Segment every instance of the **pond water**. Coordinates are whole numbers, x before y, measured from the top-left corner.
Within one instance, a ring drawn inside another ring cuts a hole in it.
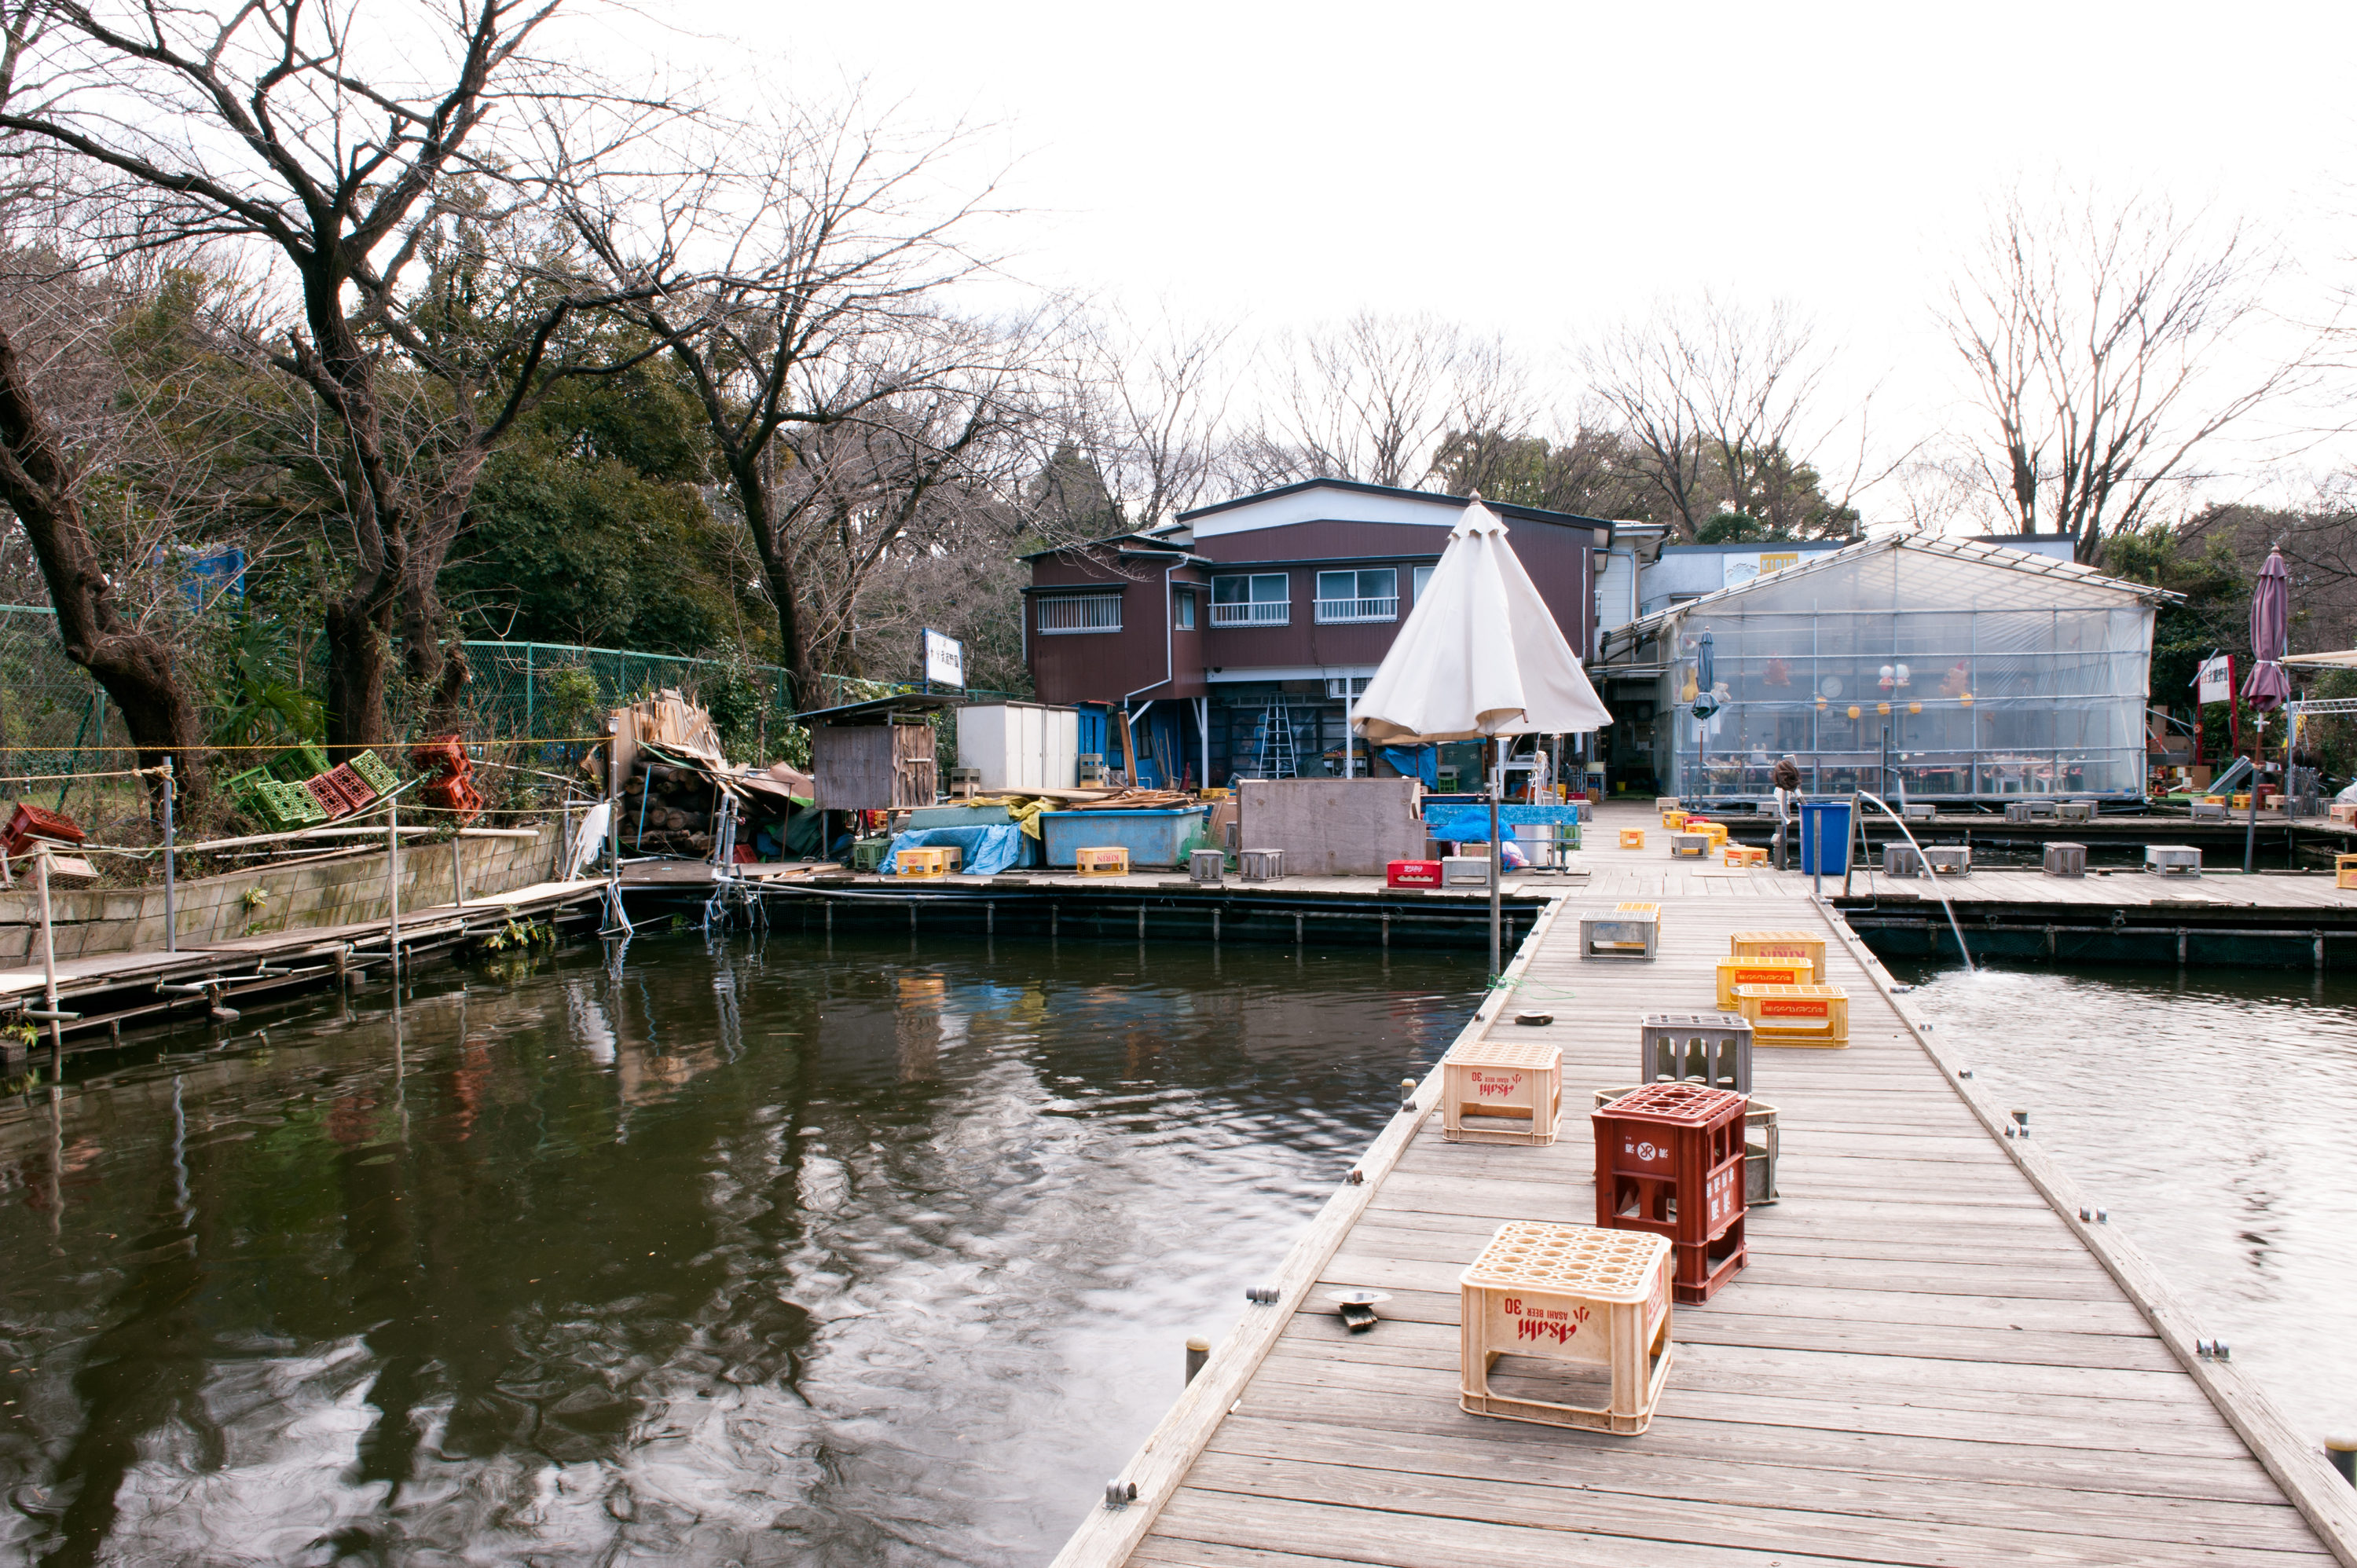
[[[0,1124],[0,1413],[1,1551],[38,1563],[1008,1563],[1046,1560],[1178,1392],[1187,1334],[1221,1335],[1396,1104],[1396,1083],[1437,1058],[1481,993],[1481,958],[1112,945],[674,937],[554,955],[503,972],[429,974],[396,1015],[384,990],[249,1013],[226,1050],[195,1035],[93,1064],[99,1079],[13,1103]]]
[[[2234,1359],[2263,1380],[2297,1431],[2319,1441],[2329,1432],[2357,1428],[2357,1350],[2352,1350],[2347,1316],[2357,1276],[2357,979],[2266,970],[1998,967],[1975,972],[1892,962],[1892,972],[1921,986],[1910,999],[2003,1107],[2029,1109],[2033,1135],[2150,1258],[2212,1337],[2226,1339]]]

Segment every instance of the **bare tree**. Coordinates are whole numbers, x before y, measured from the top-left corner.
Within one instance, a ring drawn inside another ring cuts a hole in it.
[[[1881,474],[1867,477],[1862,432],[1857,463],[1831,481],[1810,461],[1810,450],[1833,441],[1840,420],[1824,419],[1819,405],[1832,355],[1818,345],[1813,324],[1781,301],[1756,313],[1707,292],[1690,302],[1664,302],[1644,321],[1625,321],[1581,350],[1581,365],[1591,387],[1641,455],[1642,468],[1659,497],[1664,519],[1689,540],[1717,510],[1733,511],[1788,533],[1822,532],[1851,514],[1850,498]]]
[[[1071,336],[1071,361],[1064,373],[1070,393],[1046,431],[1095,474],[1109,501],[1132,526],[1151,527],[1205,501],[1228,475],[1232,457],[1227,410],[1238,382],[1235,364],[1237,328],[1233,324],[1186,321],[1165,310],[1146,324],[1116,310],[1084,323]]]
[[[856,507],[834,508],[829,499],[860,489],[841,480],[874,458],[862,429],[905,456],[928,448],[954,473],[961,435],[996,433],[1031,349],[1028,332],[984,330],[948,312],[949,291],[989,266],[966,242],[992,192],[942,199],[936,188],[940,167],[968,143],[965,132],[914,136],[866,122],[859,102],[742,128],[695,161],[712,173],[694,183],[604,177],[586,182],[574,196],[571,220],[613,290],[645,290],[658,274],[645,258],[687,249],[705,259],[705,283],[656,289],[616,309],[674,354],[698,395],[727,487],[757,549],[798,703],[814,693],[822,639],[813,632],[813,530],[835,538]],[[920,462],[900,470],[914,495],[937,482]],[[845,435],[813,446],[802,434],[840,428]],[[807,454],[819,467],[798,476]]]
[[[2054,532],[2072,536],[2078,559],[2094,561],[2106,535],[2138,528],[2172,482],[2196,478],[2197,453],[2233,425],[2307,381],[2314,362],[2308,354],[2244,371],[2226,362],[2240,338],[2262,321],[2261,292],[2276,265],[2239,223],[2214,233],[2200,216],[2181,221],[2166,201],[2141,198],[2109,206],[2092,195],[2062,197],[2037,210],[2016,189],[1996,209],[1984,246],[1948,295],[1942,321],[1969,375],[1993,438],[1976,453],[1982,484],[2018,532]]]
[[[479,384],[454,370],[414,313],[437,297],[410,287],[410,274],[454,209],[490,188],[512,198],[530,184],[514,150],[533,112],[595,97],[579,73],[525,52],[557,0],[415,0],[351,12],[283,0],[174,6],[58,0],[42,7],[52,25],[28,50],[44,74],[39,103],[0,114],[0,129],[72,155],[113,184],[101,245],[114,251],[210,238],[257,247],[290,277],[298,320],[271,348],[272,360],[322,402],[339,438],[333,457],[348,575],[327,608],[330,741],[344,748],[382,741],[390,637],[405,595],[411,602],[411,660],[438,661],[430,591],[481,457],[544,383],[550,346],[584,301],[558,289],[501,331],[500,381],[487,407],[474,406]],[[388,351],[444,380],[457,430],[434,466],[393,425]]]
[[[1239,457],[1243,478],[1260,488],[1324,477],[1413,489],[1432,476],[1451,432],[1489,431],[1513,437],[1526,433],[1535,411],[1527,371],[1499,337],[1480,337],[1430,315],[1387,317],[1362,312],[1336,326],[1278,340],[1269,350],[1277,366],[1262,424],[1244,442]]]

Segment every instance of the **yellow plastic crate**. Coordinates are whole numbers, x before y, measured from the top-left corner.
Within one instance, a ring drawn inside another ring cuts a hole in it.
[[[1198,791],[1198,798],[1209,800],[1223,800],[1230,798],[1232,791],[1227,788],[1206,788]]]
[[[913,847],[899,851],[896,857],[897,875],[905,879],[937,880],[946,876],[952,868],[956,851],[944,847]]]
[[[1763,847],[1727,844],[1722,851],[1724,864],[1730,866],[1746,867],[1765,865],[1769,852]]]
[[[2335,854],[2335,888],[2357,888],[2357,854]]]
[[[1664,830],[1674,832],[1683,829],[1688,813],[1682,811],[1671,810],[1660,812],[1660,824]]]
[[[1849,1006],[1846,990],[1838,985],[1798,984],[1742,984],[1735,987],[1735,1009],[1753,1025],[1755,1047],[1788,1047],[1842,1048],[1848,1045]]]
[[[1728,836],[1728,830],[1725,824],[1717,822],[1709,822],[1702,824],[1701,831],[1709,837],[1711,853],[1717,853],[1726,845]]]
[[[1671,1363],[1670,1309],[1673,1256],[1668,1240],[1645,1232],[1518,1220],[1506,1222],[1460,1279],[1460,1408],[1470,1413],[1623,1434],[1641,1434],[1650,1423]],[[1605,1368],[1609,1391],[1601,1406],[1492,1393],[1489,1372],[1501,1356]]]
[[[1128,849],[1123,846],[1082,847],[1075,850],[1076,871],[1081,877],[1124,876],[1128,874]]]
[[[2231,797],[2230,810],[2245,811],[2251,806],[2252,797],[2248,792],[2237,792]]]
[[[1444,1142],[1551,1145],[1558,1135],[1562,1099],[1562,1053],[1560,1047],[1531,1041],[1484,1038],[1454,1047],[1443,1058],[1442,1119]],[[1468,1128],[1464,1120],[1468,1116],[1526,1121],[1525,1126]]]
[[[1804,956],[1777,956],[1773,957],[1733,957],[1718,960],[1716,965],[1717,1005],[1723,1011],[1736,1011],[1736,985],[1814,985],[1813,962]]]
[[[1620,848],[1626,850],[1645,848],[1646,830],[1640,828],[1623,828],[1619,831]]]
[[[1809,983],[1825,984],[1826,937],[1804,930],[1746,930],[1730,934],[1730,956],[1739,958],[1806,957],[1814,967]]]

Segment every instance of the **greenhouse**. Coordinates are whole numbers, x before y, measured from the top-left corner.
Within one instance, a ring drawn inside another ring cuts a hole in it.
[[[1615,780],[1690,800],[1758,800],[1771,795],[1774,762],[1791,756],[1812,795],[1867,790],[1917,800],[1991,801],[2040,793],[2130,800],[2144,796],[2147,675],[2156,608],[2172,596],[2073,564],[1989,543],[1901,536],[1872,540],[1679,605],[1610,632],[1595,671],[1616,721],[1604,746]]]

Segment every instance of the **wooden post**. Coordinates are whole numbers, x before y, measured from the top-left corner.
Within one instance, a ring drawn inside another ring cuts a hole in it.
[[[44,846],[34,856],[42,941],[45,1007],[53,1016],[48,1020],[53,1049],[52,1085],[61,1081],[62,1058],[62,1022],[54,1016],[59,1007],[49,880],[49,853]]]
[[[390,967],[396,1005],[398,1004],[401,966],[398,939],[400,921],[398,830],[398,810],[396,798],[388,801],[388,855],[387,886],[389,907],[388,946]]]
[[[1200,1337],[1189,1337],[1186,1342],[1185,1367],[1185,1380],[1191,1384],[1208,1360],[1211,1349],[1208,1340]]]
[[[453,871],[454,906],[462,909],[466,902],[466,892],[463,880],[463,866],[460,838],[454,832],[450,846]]]
[[[176,867],[176,835],[174,800],[176,782],[173,759],[167,756],[162,765],[163,787],[162,809],[163,812],[165,883],[164,895],[167,925],[166,950],[167,953],[177,953]]]

